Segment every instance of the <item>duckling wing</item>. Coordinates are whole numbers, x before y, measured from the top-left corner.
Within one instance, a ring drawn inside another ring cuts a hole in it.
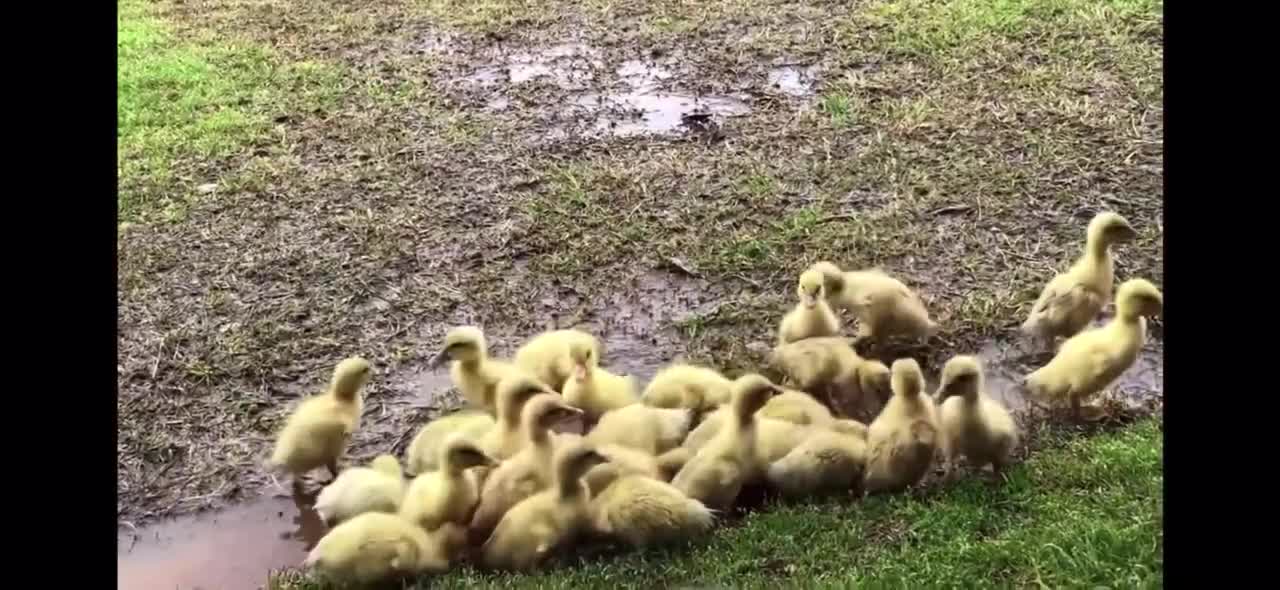
[[[1045,324],[1056,328],[1066,324],[1077,323],[1082,316],[1088,316],[1089,321],[1105,303],[1101,295],[1079,282],[1051,282],[1045,289],[1033,308],[1030,320],[1040,324]]]

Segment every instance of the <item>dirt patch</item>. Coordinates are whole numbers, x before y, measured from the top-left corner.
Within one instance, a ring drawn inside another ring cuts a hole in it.
[[[118,536],[118,587],[140,590],[149,588],[180,589],[205,588],[250,589],[264,587],[269,571],[298,566],[327,530],[317,514],[310,508],[311,498],[288,498],[265,497],[246,504],[158,523],[141,529],[122,531]]]

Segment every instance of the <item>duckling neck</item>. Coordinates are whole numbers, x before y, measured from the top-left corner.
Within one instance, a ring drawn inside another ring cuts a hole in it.
[[[744,413],[740,412],[735,415],[734,426],[737,432],[742,433],[754,430],[756,424],[754,412],[748,412]]]
[[[1109,259],[1109,242],[1100,235],[1090,234],[1086,239],[1085,254],[1090,260],[1096,263],[1100,263]]]

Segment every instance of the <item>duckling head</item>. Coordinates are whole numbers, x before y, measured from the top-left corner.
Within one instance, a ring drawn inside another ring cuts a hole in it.
[[[474,467],[494,466],[497,461],[485,453],[473,442],[461,434],[456,433],[449,436],[445,442],[443,455],[445,459],[444,464],[451,468],[459,471]]]
[[[814,308],[825,296],[825,291],[824,276],[820,271],[810,270],[801,274],[797,288],[797,293],[801,301],[806,308]]]
[[[330,387],[333,393],[338,397],[344,399],[353,399],[359,390],[368,382],[371,375],[371,366],[365,359],[358,357],[351,357],[340,362],[336,367],[333,374]]]
[[[535,378],[526,374],[509,375],[499,381],[495,388],[495,400],[501,414],[514,422],[521,414],[521,410],[530,399],[541,394],[548,394],[559,397],[555,392]]]
[[[917,361],[909,357],[895,360],[891,368],[891,388],[895,395],[907,398],[914,398],[919,397],[924,388],[924,378],[920,367]]]
[[[587,379],[598,364],[598,360],[595,356],[595,352],[590,342],[578,340],[575,340],[569,344],[569,354],[574,366],[573,377],[581,381]]]
[[[1107,245],[1127,242],[1137,237],[1137,232],[1125,218],[1114,212],[1107,211],[1097,214],[1091,221],[1087,230],[1087,238],[1092,242],[1102,245]]]
[[[400,477],[402,473],[401,465],[395,456],[387,454],[382,454],[374,458],[370,464],[370,468],[378,472],[395,477]]]
[[[958,355],[947,361],[943,368],[940,380],[938,397],[940,401],[951,396],[958,395],[969,398],[977,395],[981,388],[983,377],[982,365],[979,359],[970,355]]]
[[[582,410],[566,405],[559,394],[549,393],[534,395],[525,405],[522,412],[522,423],[531,431],[544,432],[563,422],[578,418],[584,414]]]
[[[784,391],[762,375],[752,373],[739,377],[733,382],[732,403],[739,418],[748,418],[764,407],[772,397]]]
[[[1160,315],[1163,309],[1163,296],[1159,289],[1147,279],[1135,278],[1126,281],[1119,286],[1116,293],[1117,316],[1127,319],[1135,319],[1139,317],[1154,317]]]
[[[809,271],[821,274],[823,279],[824,285],[828,294],[836,294],[840,293],[843,287],[844,279],[843,271],[835,264],[829,261],[821,261],[809,267]]]
[[[487,353],[487,343],[482,330],[474,326],[459,326],[448,331],[445,337],[442,348],[431,358],[430,365],[434,369],[450,359],[463,362],[475,362],[483,359]]]

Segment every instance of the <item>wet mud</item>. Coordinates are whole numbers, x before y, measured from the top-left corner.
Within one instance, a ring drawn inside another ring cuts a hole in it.
[[[817,66],[801,64],[761,65],[759,80],[743,84],[740,90],[729,93],[698,92],[699,73],[683,64],[678,56],[645,57],[616,61],[609,55],[585,44],[566,43],[538,49],[497,47],[471,55],[474,62],[459,67],[464,71],[451,80],[468,100],[491,112],[502,112],[539,122],[538,127],[547,139],[652,136],[667,136],[719,128],[731,118],[750,114],[754,94],[779,94],[797,98],[812,96],[816,82]],[[424,47],[442,50],[435,38],[424,41]],[[539,92],[539,84],[552,84],[557,92]]]
[[[265,496],[249,503],[161,522],[136,530],[124,528],[117,534],[118,586],[121,590],[249,590],[265,587],[269,572],[299,565],[326,530],[318,515],[310,507],[312,497],[281,498]]]

